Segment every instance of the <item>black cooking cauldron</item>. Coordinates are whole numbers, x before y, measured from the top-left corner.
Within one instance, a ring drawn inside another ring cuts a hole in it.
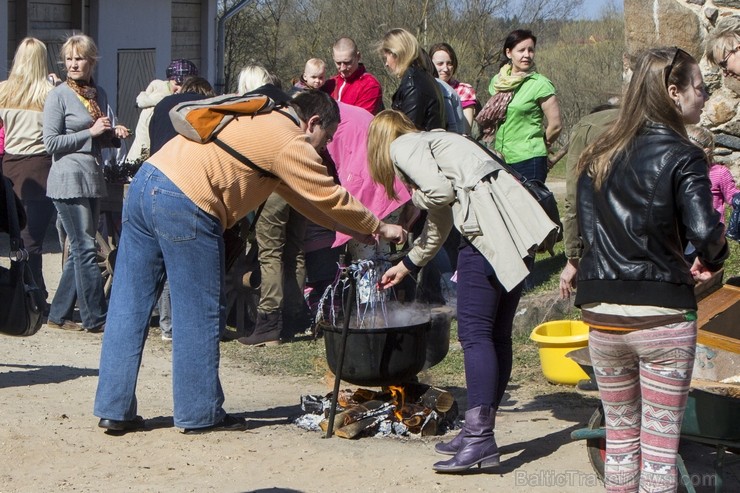
[[[353,328],[351,323],[348,333],[341,379],[354,385],[369,386],[384,386],[396,384],[411,380],[423,369],[433,366],[443,359],[449,347],[449,318],[445,317],[446,323],[434,323],[439,321],[439,315],[433,310],[431,316],[427,310],[426,316],[416,316],[408,323],[401,323],[393,316],[399,306],[388,302],[389,327],[373,328]],[[342,347],[342,327],[323,326],[328,366],[336,374],[339,357]]]

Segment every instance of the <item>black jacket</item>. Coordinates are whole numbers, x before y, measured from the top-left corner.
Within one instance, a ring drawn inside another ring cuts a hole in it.
[[[150,156],[159,151],[165,144],[178,135],[169,117],[169,111],[180,103],[205,99],[208,97],[199,93],[177,93],[165,97],[155,105],[149,125],[150,151]]]
[[[407,115],[419,130],[445,129],[447,123],[444,107],[444,98],[434,78],[421,68],[412,65],[404,73],[399,86],[392,98],[392,109],[400,111]]]
[[[694,245],[701,260],[710,270],[718,270],[729,253],[719,215],[713,208],[707,160],[702,150],[664,125],[649,123],[637,136],[628,150],[616,157],[611,171],[599,191],[594,190],[591,178],[584,173],[578,181],[578,223],[584,247],[578,270],[578,287],[575,305],[599,302],[634,305],[648,305],[684,309],[697,308],[693,290],[694,282],[683,253],[687,241]]]

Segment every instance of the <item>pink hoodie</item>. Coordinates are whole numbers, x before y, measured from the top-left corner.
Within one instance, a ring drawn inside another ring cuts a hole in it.
[[[373,118],[372,114],[365,109],[340,102],[338,102],[341,120],[337,130],[327,147],[328,151],[335,163],[340,183],[345,188],[356,198],[379,218],[383,218],[409,201],[411,196],[406,187],[397,179],[394,187],[399,199],[394,201],[388,198],[383,187],[375,183],[370,176],[367,159],[367,141],[369,125]],[[350,240],[351,236],[337,232],[333,247],[339,246]]]

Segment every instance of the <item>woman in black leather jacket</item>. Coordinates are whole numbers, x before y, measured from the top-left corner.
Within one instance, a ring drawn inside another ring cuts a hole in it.
[[[577,203],[579,228],[584,248],[578,267],[578,287],[575,304],[582,309],[583,320],[591,326],[589,338],[590,354],[606,418],[606,438],[605,483],[608,491],[675,491],[677,484],[676,456],[693,367],[697,330],[696,302],[693,291],[694,280],[704,280],[721,267],[728,252],[718,214],[713,208],[705,154],[687,138],[685,125],[698,123],[707,95],[697,61],[678,47],[646,50],[639,58],[616,123],[586,149],[580,159]],[[683,252],[687,241],[696,246],[698,256],[692,267],[684,260]]]
[[[378,50],[383,57],[388,71],[401,79],[399,87],[392,96],[392,109],[402,112],[413,122],[417,129],[424,131],[436,129],[446,129],[447,120],[445,112],[444,97],[435,79],[427,69],[422,48],[413,34],[401,28],[395,28],[385,34],[378,46]],[[453,270],[453,264],[446,250],[441,250],[424,270],[416,293],[408,295],[422,301],[437,304],[445,304],[445,299],[441,287],[442,273],[448,273],[451,277]],[[416,220],[411,231],[417,237],[421,232],[421,227],[424,222],[425,212]]]
[[[420,130],[446,129],[446,120],[443,96],[434,78],[425,69],[421,48],[415,36],[403,29],[397,28],[387,32],[381,41],[380,50],[385,60],[385,64],[389,71],[401,79],[400,85],[392,97],[392,109],[403,112]]]

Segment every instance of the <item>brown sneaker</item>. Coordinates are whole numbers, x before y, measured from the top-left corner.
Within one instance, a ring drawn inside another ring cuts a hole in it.
[[[71,331],[82,331],[84,330],[82,326],[72,321],[66,320],[60,323],[53,322],[52,320],[48,320],[46,325],[50,328]]]

